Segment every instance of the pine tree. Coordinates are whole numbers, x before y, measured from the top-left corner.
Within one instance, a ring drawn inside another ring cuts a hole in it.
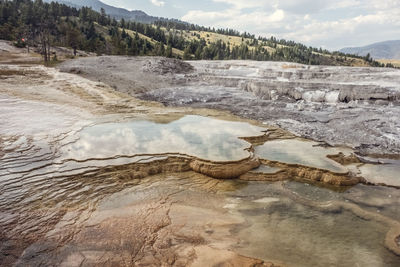
[[[190,47],[191,46],[187,45],[184,50],[183,59],[186,60],[190,60],[191,58]]]
[[[173,56],[172,46],[169,44],[168,44],[165,54],[166,57],[170,58],[174,57]]]

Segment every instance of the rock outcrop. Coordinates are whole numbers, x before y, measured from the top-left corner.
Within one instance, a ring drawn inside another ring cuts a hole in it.
[[[320,183],[324,185],[337,186],[335,187],[348,186],[352,186],[357,184],[361,182],[365,182],[365,179],[361,177],[358,177],[350,173],[335,173],[331,171],[300,165],[294,164],[288,164],[277,162],[270,161],[262,159],[261,163],[265,165],[279,168],[281,170],[274,173],[251,172],[247,172],[239,178],[243,180],[254,181],[264,181],[295,180],[313,183]]]
[[[231,179],[236,178],[245,173],[255,168],[259,167],[261,163],[258,158],[253,157],[237,162],[232,162],[222,163],[200,160],[194,160],[190,163],[190,167],[195,171],[202,174],[215,178],[220,179]]]

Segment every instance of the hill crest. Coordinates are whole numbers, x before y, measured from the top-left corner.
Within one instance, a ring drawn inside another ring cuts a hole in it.
[[[355,54],[361,56],[365,56],[369,53],[372,58],[377,59],[400,59],[400,40],[392,40],[388,41],[380,42],[360,47],[347,47],[340,50],[340,52],[346,53],[349,54]]]

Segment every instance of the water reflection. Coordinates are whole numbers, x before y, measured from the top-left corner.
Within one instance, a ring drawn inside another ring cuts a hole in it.
[[[352,150],[341,148],[327,148],[319,146],[315,146],[319,144],[315,142],[292,139],[290,140],[278,140],[267,142],[263,145],[256,147],[256,155],[269,160],[292,164],[297,164],[324,169],[336,172],[344,173],[348,171],[345,167],[326,157],[327,155],[334,154],[341,152],[347,154]]]
[[[148,121],[136,121],[120,123],[111,123],[101,124],[86,128],[80,133],[79,140],[75,143],[64,148],[64,154],[66,158],[71,158],[82,160],[93,158],[107,158],[122,155],[151,154],[166,153],[183,153],[209,160],[222,161],[240,160],[250,155],[245,149],[249,147],[248,143],[237,138],[243,136],[251,136],[260,135],[264,128],[254,126],[246,123],[225,121],[199,116],[185,116],[185,117],[167,124],[161,124]]]
[[[361,175],[365,178],[370,182],[375,183],[383,183],[388,185],[399,186],[400,186],[400,161],[399,164],[386,164],[380,165],[366,164],[358,168],[360,169]]]
[[[247,186],[234,192],[225,207],[233,214],[246,218],[246,227],[238,228],[236,235],[242,241],[236,246],[235,250],[247,256],[281,262],[288,266],[399,266],[400,258],[382,246],[389,226],[373,220],[366,220],[357,216],[351,209],[343,209],[338,212],[332,212],[317,210],[311,204],[305,205],[297,203],[294,199],[300,198],[315,204],[326,203],[348,203],[348,197],[354,203],[363,202],[369,199],[371,187],[362,186],[344,193],[339,193],[323,188],[311,186],[301,183],[289,181],[284,184],[285,190],[281,190],[279,183],[250,182]],[[396,205],[398,193],[392,189],[382,188],[381,192],[375,192],[377,203],[373,200],[370,204],[375,206],[389,192],[395,194],[384,206]],[[398,208],[386,215],[394,216]],[[370,209],[371,214],[379,213],[375,209]]]
[[[261,165],[261,166],[253,170],[252,171],[252,172],[257,173],[261,173],[272,174],[276,173],[281,170],[282,170],[282,169],[274,167],[267,166],[265,165]]]

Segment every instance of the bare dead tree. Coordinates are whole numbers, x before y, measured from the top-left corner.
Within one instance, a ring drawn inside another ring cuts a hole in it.
[[[49,62],[51,58],[51,42],[50,25],[47,23],[40,23],[38,30],[39,30],[39,35],[38,33],[39,38],[39,42],[41,46],[41,53],[43,57],[45,63]]]

